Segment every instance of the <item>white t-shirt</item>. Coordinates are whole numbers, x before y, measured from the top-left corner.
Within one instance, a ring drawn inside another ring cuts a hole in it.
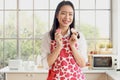
[[[51,41],[50,37],[49,32],[48,32],[44,34],[42,40],[41,47],[41,51],[42,63],[43,67],[47,69],[49,68],[48,64],[47,59],[48,54],[50,54],[50,45]],[[87,63],[88,60],[87,53],[87,46],[85,38],[83,34],[79,32],[80,38],[78,40],[78,53],[79,51],[80,55],[81,53]],[[68,30],[67,34],[64,36],[62,37],[66,37],[70,35],[70,30]]]

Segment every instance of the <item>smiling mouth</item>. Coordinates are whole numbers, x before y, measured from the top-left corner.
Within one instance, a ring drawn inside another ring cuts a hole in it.
[[[65,24],[69,24],[71,22],[69,21],[63,20],[64,25]]]

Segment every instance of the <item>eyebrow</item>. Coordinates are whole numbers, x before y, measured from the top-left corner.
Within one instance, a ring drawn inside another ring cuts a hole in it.
[[[73,12],[61,11],[62,12],[73,13]]]

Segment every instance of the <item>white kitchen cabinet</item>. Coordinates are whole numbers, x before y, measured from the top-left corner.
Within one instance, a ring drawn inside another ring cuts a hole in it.
[[[16,70],[14,71],[8,69],[10,68],[6,67],[2,69],[0,69],[0,73],[4,73],[5,74],[5,78],[7,78],[4,80],[46,80],[47,76],[48,70],[44,69],[36,69],[32,71],[21,70],[19,71]],[[105,70],[107,71],[103,70],[105,71],[101,70],[89,70],[83,69],[83,73],[85,74],[86,78],[86,80],[120,80],[120,73],[115,71],[116,70]]]
[[[6,80],[46,80],[47,76],[47,74],[39,73],[34,74],[36,73],[7,73],[6,76]],[[86,73],[85,76],[86,76],[86,80],[107,80],[107,77],[105,73]]]
[[[47,74],[43,73],[7,73],[6,76],[6,80],[46,80],[47,76]],[[86,79],[87,80],[107,80],[107,75],[104,73],[85,73]]]
[[[47,74],[41,73],[7,73],[6,76],[6,80],[46,80],[47,76]]]
[[[104,73],[86,73],[85,72],[86,80],[107,80],[107,75]]]

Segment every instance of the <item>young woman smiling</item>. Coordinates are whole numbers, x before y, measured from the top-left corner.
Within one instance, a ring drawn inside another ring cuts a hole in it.
[[[81,70],[82,67],[85,67],[86,63],[85,56],[87,59],[87,52],[86,41],[82,33],[76,31],[75,28],[75,10],[73,4],[69,1],[63,1],[58,4],[58,5],[55,12],[54,21],[51,30],[45,34],[43,38],[41,47],[42,55],[43,66],[46,68],[49,68],[49,72],[47,80],[85,80],[85,77],[82,71]]]

